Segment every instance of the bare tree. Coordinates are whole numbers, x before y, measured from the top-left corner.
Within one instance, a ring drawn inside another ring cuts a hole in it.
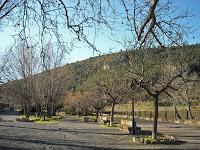
[[[112,19],[107,17],[112,14],[109,1],[104,3],[99,0],[98,1],[86,0],[81,1],[79,0],[68,2],[61,0],[54,1],[50,0],[45,1],[41,0],[4,0],[0,2],[0,22],[4,18],[8,18],[10,22],[9,24],[16,29],[16,35],[13,36],[16,40],[21,39],[28,41],[27,39],[31,40],[33,44],[37,44],[37,50],[43,54],[43,49],[47,43],[52,39],[57,46],[57,48],[65,50],[65,52],[70,52],[73,48],[75,43],[81,43],[88,46],[94,50],[98,51],[94,43],[95,40],[93,40],[97,35],[98,32],[103,28],[111,28],[110,24]],[[89,30],[91,34],[88,35]],[[68,34],[70,36],[64,36]],[[12,13],[12,16],[9,15]]]
[[[165,51],[166,46],[178,45],[182,45],[185,36],[190,32],[190,28],[184,23],[179,22],[189,17],[189,13],[187,11],[181,14],[178,13],[174,10],[170,1],[161,1],[157,0],[141,1],[134,0],[133,2],[122,0],[123,7],[126,13],[126,17],[128,21],[127,25],[128,27],[128,31],[131,31],[132,34],[127,37],[125,42],[129,44],[132,49],[132,47],[141,49],[143,48],[154,48],[160,46],[160,51]],[[183,69],[179,72],[174,72],[173,67],[170,71],[175,73],[172,75],[161,67],[167,66],[168,60],[163,60],[166,56],[157,57],[153,57],[149,55],[155,55],[156,52],[151,54],[146,50],[139,54],[139,60],[134,60],[135,58],[131,58],[134,62],[127,70],[131,75],[133,79],[133,83],[136,84],[141,88],[145,90],[150,96],[154,98],[154,116],[152,137],[155,139],[157,138],[157,129],[158,107],[158,101],[160,94],[167,92],[170,89],[176,89],[173,87],[173,83],[180,78],[182,78],[183,74],[187,69]],[[147,61],[144,60],[151,57],[151,59]],[[152,52],[152,49],[148,50]],[[129,38],[131,40],[126,40]]]
[[[182,45],[187,34],[191,32],[191,27],[187,25],[184,21],[191,16],[188,10],[180,13],[177,9],[173,4],[173,1],[147,0],[141,0],[143,1],[137,0],[131,1],[121,0],[124,9],[126,14],[128,32],[129,31],[133,33],[127,38],[131,38],[130,41],[125,41],[134,47],[139,48],[145,47],[146,48],[159,46],[164,47],[174,45]]]
[[[128,82],[119,79],[119,74],[121,73],[115,70],[105,70],[105,71],[102,75],[101,73],[101,77],[96,80],[96,85],[104,96],[105,96],[107,103],[111,105],[110,120],[110,125],[113,125],[114,115],[114,113],[115,105],[123,102],[125,99],[127,95],[126,96],[127,89],[126,91],[127,83]]]
[[[19,5],[20,1],[21,0],[1,0],[0,3],[0,23],[1,25],[1,21],[5,18],[8,18],[15,8]]]
[[[41,64],[42,72],[38,76],[39,81],[38,86],[38,95],[40,95],[40,99],[43,101],[42,104],[44,108],[44,110],[48,112],[47,113],[48,117],[50,117],[56,113],[56,107],[61,104],[65,93],[64,89],[65,87],[64,86],[70,78],[71,77],[69,71],[71,71],[64,68],[63,69],[59,68],[61,66],[62,62],[65,57],[62,55],[63,51],[59,49],[54,49],[53,44],[49,42],[44,50],[44,52],[40,59],[41,60]]]
[[[33,47],[29,46],[21,40],[16,47],[12,47],[8,52],[6,61],[6,65],[4,69],[4,80],[7,81],[7,85],[9,85],[7,91],[11,90],[13,92],[9,92],[13,97],[13,99],[18,99],[16,100],[21,101],[21,105],[23,106],[24,113],[28,118],[29,116],[30,109],[32,105],[31,105],[34,99],[35,91],[36,87],[35,86],[34,77],[38,72],[38,61],[37,57],[34,52]]]
[[[94,100],[92,98],[92,94],[88,92],[76,92],[74,93],[69,93],[65,96],[65,100],[64,105],[65,109],[72,114],[81,115],[88,115],[93,112],[93,108],[92,106],[94,102]]]
[[[176,66],[171,63],[170,62],[170,54],[169,54],[165,56],[166,53],[162,53],[162,51],[159,52],[157,48],[157,52],[152,50],[153,51],[146,50],[140,51],[130,52],[129,59],[129,64],[127,64],[127,71],[132,79],[132,83],[138,87],[144,90],[149,96],[153,97],[154,101],[154,112],[153,127],[152,138],[156,139],[157,137],[157,129],[158,109],[158,103],[160,95],[168,92],[168,90],[176,90],[179,86],[179,84],[183,82],[183,78],[184,74],[188,69],[187,65],[183,66]],[[159,56],[164,54],[163,58],[159,58]],[[137,57],[133,56],[137,55]]]
[[[179,89],[178,94],[180,98],[187,106],[187,107],[189,114],[190,118],[193,119],[194,119],[194,116],[192,114],[192,103],[196,100],[197,100],[199,96],[198,97],[198,93],[199,93],[197,84],[193,82],[187,82],[183,85],[181,85],[183,86]]]

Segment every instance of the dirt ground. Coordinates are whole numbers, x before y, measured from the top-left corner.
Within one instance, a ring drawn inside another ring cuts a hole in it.
[[[159,123],[158,128],[159,132],[165,134],[172,135],[181,140],[185,141],[185,143],[178,145],[148,145],[136,144],[132,143],[132,137],[126,133],[115,128],[102,127],[98,124],[94,123],[83,123],[71,116],[66,116],[63,120],[58,123],[52,124],[41,124],[20,122],[12,121],[0,122],[0,149],[5,150],[25,150],[23,149],[44,150],[56,149],[61,150],[81,150],[102,149],[106,150],[123,149],[200,149],[200,128],[185,125],[173,124],[169,124]],[[151,130],[152,126],[151,122],[142,120],[138,120],[137,124],[142,127],[142,130]]]

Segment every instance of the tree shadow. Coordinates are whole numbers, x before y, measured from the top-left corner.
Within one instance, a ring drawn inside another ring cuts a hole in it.
[[[16,111],[6,110],[1,112],[0,111],[0,115],[11,116],[18,116],[19,114],[20,113]]]
[[[67,148],[65,149],[69,148],[71,149],[75,148],[85,150],[91,149],[106,150],[115,150],[119,148],[105,147],[101,147],[97,146],[87,145],[87,143],[81,142],[81,144],[79,140],[79,142],[74,140],[69,140],[63,141],[61,140],[57,141],[55,140],[51,142],[52,141],[49,141],[45,140],[47,141],[29,139],[25,139],[18,137],[1,137],[1,139],[8,140],[16,142],[24,142],[28,144],[39,144],[55,146],[63,146]],[[12,147],[1,146],[0,145],[0,149],[2,147],[2,149],[4,148],[5,150],[25,150],[25,148],[14,148],[12,149]],[[125,150],[127,148],[123,149]]]
[[[0,150],[30,150],[26,148],[19,148],[7,146],[0,146]]]
[[[121,135],[121,136],[125,135],[129,135],[128,133],[120,132],[121,133],[108,132],[104,132],[105,129],[70,129],[58,128],[52,129],[38,128],[28,127],[20,126],[8,125],[4,125],[0,124],[0,126],[7,127],[15,128],[26,129],[30,129],[44,131],[48,131],[52,132],[57,131],[65,132],[74,133],[81,133],[85,134],[86,133],[90,134],[105,135]],[[103,131],[98,131],[101,130]]]

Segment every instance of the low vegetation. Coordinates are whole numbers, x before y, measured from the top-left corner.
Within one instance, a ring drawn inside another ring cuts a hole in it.
[[[181,141],[178,140],[172,136],[164,135],[159,135],[158,134],[157,139],[151,139],[153,138],[149,135],[141,135],[137,136],[134,136],[133,138],[133,142],[143,144],[179,144]]]
[[[29,116],[29,118],[28,118],[25,116],[19,116],[21,117],[18,117],[17,116],[16,121],[27,122],[42,123],[56,123],[64,117],[62,116],[53,116],[50,118],[46,117],[44,121],[44,118],[43,117]]]

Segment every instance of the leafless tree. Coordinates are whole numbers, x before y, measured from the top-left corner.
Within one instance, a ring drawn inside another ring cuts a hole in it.
[[[44,108],[47,112],[48,117],[50,117],[55,114],[56,110],[56,107],[62,103],[62,100],[65,93],[64,89],[64,85],[66,84],[70,77],[70,76],[71,75],[66,72],[71,70],[65,70],[65,68],[61,69],[59,68],[63,61],[64,57],[62,54],[62,50],[58,49],[54,49],[54,48],[52,43],[48,43],[45,48],[43,54],[40,58],[41,62],[42,73],[38,75],[37,74],[39,81],[38,86],[38,95],[40,95],[40,99],[42,100],[42,104]]]
[[[133,47],[138,48],[147,47],[145,48],[161,46],[162,47],[166,47],[174,45],[182,45],[187,34],[191,32],[191,27],[185,22],[187,18],[192,17],[188,10],[180,13],[177,8],[173,5],[173,1],[147,0],[141,0],[143,1],[137,0],[132,1],[120,0],[123,6],[126,14],[127,24],[127,29],[132,32],[129,38],[131,38],[129,42]]]
[[[24,114],[28,117],[29,117],[30,108],[32,105],[35,94],[35,88],[36,90],[34,79],[34,74],[35,76],[38,72],[38,60],[34,52],[34,51],[33,47],[29,46],[21,40],[16,47],[12,47],[7,53],[6,60],[6,65],[3,72],[4,74],[4,80],[7,81],[7,85],[9,85],[7,90],[11,92],[9,92],[13,97],[13,99],[18,99],[16,100],[21,101],[21,105],[22,105],[24,110]]]
[[[182,85],[178,92],[178,95],[183,102],[187,105],[187,110],[188,108],[189,115],[191,119],[194,119],[194,116],[192,114],[192,103],[197,100],[198,100],[199,96],[198,95],[199,91],[198,90],[198,82],[194,83],[195,82],[187,82],[183,85]]]
[[[152,49],[151,52],[149,50],[138,52],[140,51],[132,52],[133,53],[129,55],[129,62],[127,65],[127,70],[129,74],[129,75],[132,79],[132,83],[136,86],[144,90],[149,96],[153,97],[154,101],[154,110],[153,129],[152,136],[155,140],[157,137],[157,130],[158,108],[158,103],[160,95],[166,93],[166,95],[169,90],[177,90],[182,82],[183,82],[184,74],[188,69],[187,65],[183,66],[176,66],[171,63],[170,62],[170,54],[167,56],[160,58],[159,58],[162,53],[162,51],[159,52],[157,48],[157,52],[154,52]],[[137,57],[133,57],[136,55],[137,53]]]
[[[105,70],[105,71],[101,76],[101,77],[97,79],[96,84],[96,85],[103,95],[104,94],[106,100],[108,104],[111,104],[110,121],[110,125],[113,125],[114,115],[114,111],[115,105],[123,102],[127,96],[127,92],[126,88],[127,86],[127,82],[119,79],[120,73],[115,70]]]
[[[4,18],[8,18],[10,15],[19,4],[20,2],[20,0],[1,0],[0,3],[0,24],[1,26],[1,22]]]
[[[72,93],[68,93],[65,97],[64,108],[65,106],[66,111],[72,113],[70,114],[83,115],[90,115],[93,111],[93,106],[92,106],[94,102],[95,101],[91,98],[93,98],[92,93],[88,92],[76,92]]]
[[[88,0],[82,0],[84,1],[77,0],[68,2],[61,0],[54,1],[52,0],[15,0],[2,0],[0,3],[0,23],[4,21],[2,19],[8,18],[10,22],[9,24],[16,29],[16,35],[13,36],[16,40],[21,39],[28,41],[27,39],[31,40],[35,44],[37,45],[37,50],[41,51],[41,54],[43,54],[43,49],[48,42],[53,39],[55,44],[56,42],[57,48],[64,50],[66,52],[70,52],[73,48],[74,44],[81,43],[88,46],[97,52],[97,49],[94,43],[95,40],[93,40],[97,35],[97,34],[102,28],[100,27],[111,28],[109,22],[111,23],[112,18],[107,17],[112,14],[109,1],[103,2],[100,0],[96,1]],[[90,35],[87,33],[90,32]]]
[[[182,45],[185,37],[191,31],[189,27],[184,23],[180,21],[190,17],[187,11],[183,13],[179,14],[173,9],[171,1],[162,1],[156,0],[142,1],[135,0],[132,2],[121,0],[123,6],[126,13],[126,17],[128,21],[127,26],[129,27],[128,29],[132,34],[127,37],[125,42],[129,44],[131,48],[137,48],[141,49],[146,48],[154,48],[160,46],[160,51],[165,51],[167,47],[175,45]],[[154,98],[154,116],[152,137],[155,139],[157,138],[157,129],[158,107],[158,101],[160,94],[165,93],[170,89],[175,89],[173,86],[174,81],[179,80],[179,78],[182,78],[183,74],[187,69],[186,68],[178,72],[174,72],[173,65],[171,69],[174,74],[170,74],[160,66],[167,66],[168,60],[162,60],[164,56],[159,57],[155,57],[149,56],[153,54],[151,54],[146,50],[139,54],[139,60],[133,60],[136,58],[130,58],[134,61],[128,70],[131,75],[133,79],[133,83],[139,85],[137,86],[145,90],[148,94]],[[146,61],[144,60],[151,57],[154,59]],[[129,38],[131,40],[126,40]],[[151,51],[153,49],[148,49]]]

